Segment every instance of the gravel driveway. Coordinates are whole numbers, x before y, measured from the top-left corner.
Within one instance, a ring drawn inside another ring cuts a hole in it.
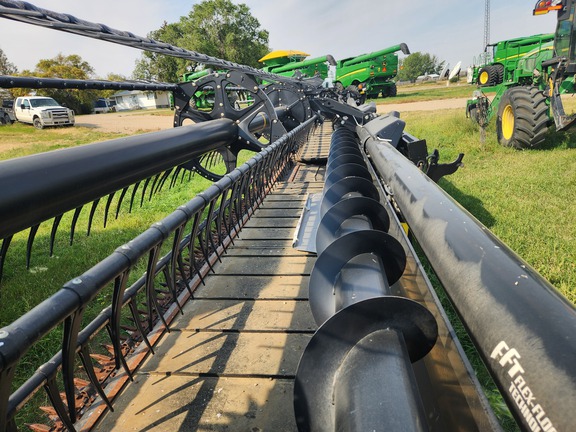
[[[144,111],[127,111],[114,113],[84,115],[76,117],[76,126],[95,128],[102,132],[132,133],[139,131],[151,132],[173,127],[173,117],[169,115],[148,114]],[[462,109],[463,114],[466,106],[466,98],[459,98],[457,99],[445,99],[419,102],[383,104],[377,106],[377,113],[387,113],[391,111],[399,111],[400,113],[410,111],[425,111],[447,109]]]

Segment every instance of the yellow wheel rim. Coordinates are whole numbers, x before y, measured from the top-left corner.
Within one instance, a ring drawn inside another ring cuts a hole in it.
[[[479,82],[482,86],[483,85],[487,84],[488,80],[488,74],[486,71],[482,71],[479,76]]]
[[[515,122],[513,109],[511,105],[507,105],[504,109],[502,115],[502,134],[504,139],[509,140],[511,139],[514,131],[514,124]]]

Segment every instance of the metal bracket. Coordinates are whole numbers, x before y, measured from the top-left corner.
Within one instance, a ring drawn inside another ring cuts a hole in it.
[[[242,150],[246,150],[258,152],[271,143],[286,134],[286,129],[279,120],[274,105],[252,76],[240,71],[210,73],[196,81],[180,84],[180,91],[175,94],[175,105],[174,126],[178,127],[190,122],[195,123],[224,118],[231,119],[238,125],[239,131],[238,140],[225,148],[215,150],[192,160],[182,166],[195,171],[211,180],[216,181],[236,167],[238,154]],[[219,163],[224,163],[225,171],[217,167]]]

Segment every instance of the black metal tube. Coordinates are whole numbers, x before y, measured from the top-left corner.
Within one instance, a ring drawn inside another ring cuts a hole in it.
[[[419,398],[415,397],[419,392],[403,335],[399,331],[392,329],[381,329],[369,334],[359,341],[350,351],[341,365],[335,378],[334,395],[336,431],[427,431],[426,418]],[[370,374],[365,370],[368,364]]]
[[[576,326],[576,308],[535,271],[408,160],[389,144],[371,137],[358,130],[376,169],[391,189],[397,204],[463,320],[516,418],[528,430],[571,430],[574,426],[572,413],[576,404],[576,343],[574,337]]]
[[[253,119],[248,126],[249,131],[254,133],[261,132],[265,131],[272,121],[266,113],[260,112]],[[275,107],[275,113],[279,120],[284,119],[289,112],[286,106]]]
[[[334,287],[335,307],[337,312],[351,305],[360,301],[380,296],[390,295],[390,289],[382,262],[382,258],[372,254],[361,254],[348,262],[342,269]],[[369,227],[360,229],[372,229],[371,224],[368,223]]]
[[[0,88],[19,88],[40,89],[44,88],[67,89],[81,89],[86,90],[91,89],[114,90],[139,90],[162,91],[175,91],[179,88],[177,84],[164,83],[128,81],[126,82],[116,82],[101,80],[88,80],[32,77],[24,77],[0,75]]]
[[[0,162],[0,238],[4,238],[101,197],[180,164],[211,150],[224,147],[237,139],[237,125],[230,120],[222,119],[167,130],[50,152]]]

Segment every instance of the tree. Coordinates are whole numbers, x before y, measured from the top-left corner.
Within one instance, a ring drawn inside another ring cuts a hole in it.
[[[436,56],[426,53],[415,52],[405,58],[402,62],[400,70],[398,74],[398,80],[415,82],[417,77],[422,75],[436,73],[440,73],[445,63],[444,61],[440,62]]]
[[[48,78],[57,78],[85,80],[93,77],[94,71],[92,67],[77,54],[65,56],[61,53],[52,59],[43,59],[39,61],[33,71],[26,70],[20,75]],[[72,109],[78,114],[84,114],[92,112],[94,101],[98,99],[98,92],[93,90],[55,89],[38,89],[37,94],[54,98],[60,103]],[[17,89],[13,92],[17,95],[24,95],[29,93],[29,89]]]
[[[10,62],[9,62],[7,57],[4,53],[0,47],[0,75],[15,75],[18,71],[16,66]],[[13,97],[11,90],[4,89],[0,89],[0,99],[8,99]]]
[[[165,22],[161,28],[149,34],[149,37],[186,49],[248,66],[258,67],[258,60],[269,51],[268,42],[269,33],[261,28],[259,21],[251,15],[250,10],[245,4],[235,4],[230,0],[205,0],[194,5],[188,16],[183,16],[178,23],[169,24]],[[196,63],[149,52],[145,52],[137,63],[134,73],[135,78],[148,79],[169,82],[178,82],[182,74],[190,68],[195,69]]]
[[[148,51],[145,51],[142,55],[140,60],[137,61],[133,76],[138,79],[165,82],[179,82],[179,76],[183,74],[190,62],[184,59],[169,56]],[[149,38],[176,46],[183,47],[181,43],[183,36],[180,23],[170,24],[164,22],[161,28],[148,34]]]
[[[0,75],[13,75],[17,73],[18,71],[15,65],[8,61],[8,59],[1,48],[0,49]]]

